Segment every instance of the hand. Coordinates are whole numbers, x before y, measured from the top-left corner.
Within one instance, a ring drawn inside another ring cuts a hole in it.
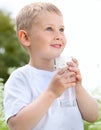
[[[75,86],[76,82],[75,84],[76,80],[76,76],[75,72],[71,71],[68,71],[67,67],[65,68],[64,68],[58,71],[52,80],[48,88],[48,90],[52,92],[56,97],[58,97],[68,88],[72,86]]]
[[[76,86],[82,86],[82,79],[80,71],[78,67],[79,65],[77,59],[74,58],[73,57],[71,62],[67,62],[68,68],[69,71],[74,72],[75,72],[76,76]]]

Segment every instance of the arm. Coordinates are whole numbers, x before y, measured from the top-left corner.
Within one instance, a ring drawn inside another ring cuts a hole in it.
[[[81,86],[80,88],[76,88],[76,95],[78,106],[80,110],[82,116],[84,120],[88,121],[89,122],[93,122],[97,120],[98,116],[98,105],[96,100],[88,94],[86,90]]]
[[[12,117],[8,120],[8,124],[10,128],[10,130],[31,130],[40,120],[47,111],[50,106],[56,97],[50,92],[48,91],[46,91],[41,95],[34,101],[30,104],[24,108],[16,115]]]
[[[74,81],[75,83],[75,78],[68,78],[74,75],[76,73],[72,72],[66,73],[64,72],[68,69],[66,68],[61,70],[53,77],[53,78],[47,89],[48,90],[46,90],[38,97],[37,98],[37,99],[27,106],[25,107],[21,110],[14,116],[12,116],[12,117],[8,119],[8,124],[10,128],[10,130],[30,130],[36,126],[36,125],[46,113],[51,105],[55,99],[63,93],[67,87],[73,86],[75,85]]]
[[[82,86],[82,78],[80,72],[80,70],[78,68],[78,62],[77,60],[73,58],[73,63],[66,63],[68,64],[68,68],[71,72],[72,71],[76,73],[76,88],[75,86],[76,93],[76,97],[79,109],[84,120],[91,122],[97,121],[96,120],[98,116],[98,105],[96,100],[92,97],[87,92]]]

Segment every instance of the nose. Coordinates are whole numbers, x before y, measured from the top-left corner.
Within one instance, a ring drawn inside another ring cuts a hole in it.
[[[60,31],[56,31],[55,34],[55,40],[62,40],[63,39],[63,35]]]

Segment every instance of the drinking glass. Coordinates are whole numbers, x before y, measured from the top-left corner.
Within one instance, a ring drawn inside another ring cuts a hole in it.
[[[76,99],[75,92],[75,88],[76,87],[72,86],[68,88],[67,88],[64,92],[59,98],[59,102],[60,106],[65,107],[65,106],[72,107],[76,105]],[[56,70],[58,70],[67,66],[67,64],[65,64],[69,61],[72,61],[72,57],[61,56],[61,57],[56,58],[55,61],[55,66]]]

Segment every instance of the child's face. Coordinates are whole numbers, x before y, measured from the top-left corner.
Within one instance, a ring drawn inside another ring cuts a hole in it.
[[[30,34],[30,50],[31,56],[35,56],[39,58],[45,58],[49,59],[50,58],[54,58],[60,55],[64,48],[66,44],[66,39],[64,34],[64,30],[63,17],[54,13],[44,12],[46,13],[43,13],[37,18],[35,23],[33,23],[33,27]]]

